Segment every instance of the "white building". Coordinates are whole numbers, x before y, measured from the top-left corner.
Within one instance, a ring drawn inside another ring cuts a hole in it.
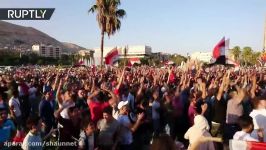
[[[202,61],[208,63],[210,63],[212,58],[212,52],[195,52],[193,53],[192,53],[190,57],[191,57],[192,60],[197,60]]]
[[[45,57],[60,58],[61,58],[62,52],[62,48],[57,46],[50,45],[40,44],[36,44],[32,46],[32,51],[38,53],[39,55],[40,56]]]
[[[141,46],[117,46],[118,52],[120,56],[120,58],[124,58],[126,52],[126,58],[141,58],[149,56],[152,54],[152,48],[149,46],[143,45],[139,45]],[[101,52],[100,48],[95,48],[95,56],[94,54],[95,61],[95,65],[100,65],[101,53]],[[107,54],[108,53],[115,48],[117,47],[115,46],[111,47],[104,47],[103,57],[105,57]]]

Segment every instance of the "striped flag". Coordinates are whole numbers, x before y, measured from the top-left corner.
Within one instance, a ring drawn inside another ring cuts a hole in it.
[[[225,49],[228,47],[229,47],[229,40],[225,40],[225,37],[224,37],[218,42],[220,43],[216,44],[213,50],[212,61],[214,63],[208,65],[210,66],[219,64],[221,65],[225,65],[226,63]]]
[[[223,37],[219,43],[214,47],[213,52],[213,58],[217,59],[219,57],[223,55],[225,55],[225,45],[226,41],[225,43],[225,37]]]
[[[230,140],[229,146],[230,150],[265,150],[266,146],[266,143],[258,142],[243,141],[237,140]]]
[[[119,55],[117,47],[116,47],[113,49],[106,55],[105,60],[105,64],[110,65],[114,65],[115,62],[118,61],[119,57]]]

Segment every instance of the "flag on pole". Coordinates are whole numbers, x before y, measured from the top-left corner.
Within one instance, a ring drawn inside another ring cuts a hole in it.
[[[222,65],[226,65],[226,58],[225,53],[226,45],[229,49],[229,39],[227,40],[226,41],[224,36],[219,42],[220,43],[216,44],[213,50],[212,62],[214,63],[208,65],[210,66],[219,64]]]
[[[119,55],[117,47],[116,47],[113,49],[106,55],[105,60],[105,64],[110,65],[114,65],[115,62],[118,61],[119,57]]]
[[[225,37],[223,37],[219,43],[214,47],[213,52],[213,58],[217,59],[221,56],[225,55]]]

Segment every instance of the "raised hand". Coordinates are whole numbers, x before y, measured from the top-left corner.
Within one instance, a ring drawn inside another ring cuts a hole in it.
[[[145,114],[143,113],[141,113],[137,115],[137,120],[140,121],[143,119]]]

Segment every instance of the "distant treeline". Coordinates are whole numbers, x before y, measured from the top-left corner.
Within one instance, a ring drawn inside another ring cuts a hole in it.
[[[34,53],[28,53],[30,52],[24,53],[18,51],[10,50],[0,50],[0,65],[3,66],[7,66],[26,65],[66,65],[70,65],[74,62],[75,59],[73,55],[62,55],[60,59],[50,58],[44,57],[40,57],[38,54]]]

